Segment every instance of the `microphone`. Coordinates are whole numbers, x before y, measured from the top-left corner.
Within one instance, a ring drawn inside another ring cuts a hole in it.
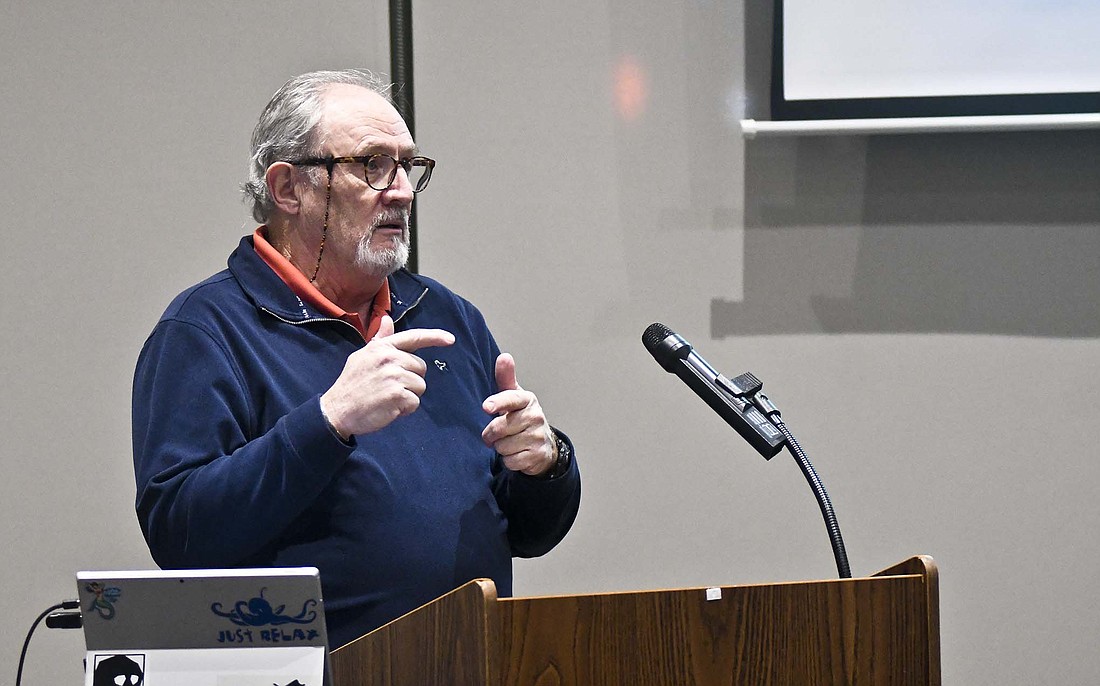
[[[745,374],[731,380],[719,373],[692,349],[691,344],[662,324],[653,322],[643,333],[642,342],[655,359],[666,371],[676,374],[683,381],[766,459],[770,459],[781,450],[785,443],[785,436],[751,403],[751,398],[763,385],[750,374]]]

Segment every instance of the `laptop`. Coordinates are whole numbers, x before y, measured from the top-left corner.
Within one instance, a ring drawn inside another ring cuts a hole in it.
[[[286,686],[323,686],[327,643],[319,571],[315,568],[291,568],[78,572],[77,581],[86,647],[85,686]]]

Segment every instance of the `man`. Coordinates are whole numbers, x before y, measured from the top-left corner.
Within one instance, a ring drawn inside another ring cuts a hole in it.
[[[405,123],[386,97],[387,89],[366,72],[344,71],[307,73],[285,84],[266,107],[253,135],[250,181],[244,186],[260,228],[231,254],[227,269],[184,292],[169,306],[142,349],[134,380],[133,432],[138,518],[154,558],[162,568],[316,565],[321,571],[331,646],[340,645],[476,577],[492,577],[501,596],[511,595],[511,558],[542,555],[557,544],[570,528],[579,506],[580,476],[568,437],[549,425],[536,397],[517,383],[514,359],[499,350],[478,309],[435,281],[406,271],[412,196],[426,187],[435,163],[419,154]]]

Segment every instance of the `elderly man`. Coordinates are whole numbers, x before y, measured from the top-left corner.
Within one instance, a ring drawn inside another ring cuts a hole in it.
[[[412,197],[427,186],[436,163],[420,155],[404,122],[387,98],[388,88],[366,72],[350,71],[309,73],[287,82],[270,101],[253,133],[250,181],[244,186],[260,228],[240,241],[225,270],[180,294],[169,306],[141,351],[134,380],[133,436],[138,518],[154,559],[164,568],[316,565],[321,571],[331,645],[340,645],[476,577],[493,578],[502,597],[511,593],[511,558],[543,555],[562,539],[575,519],[580,497],[580,477],[569,438],[549,425],[536,397],[517,383],[514,360],[499,350],[478,309],[434,280],[406,271]]]

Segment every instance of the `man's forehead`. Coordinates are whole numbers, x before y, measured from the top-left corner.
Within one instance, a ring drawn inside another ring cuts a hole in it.
[[[405,123],[393,105],[381,95],[363,87],[347,84],[333,84],[323,94],[321,126],[327,138],[351,138],[355,139],[378,138],[385,142],[396,138],[405,139],[397,143],[411,145],[411,136]]]
[[[362,85],[342,83],[333,83],[326,86],[322,92],[322,99],[325,103],[360,102],[369,102],[389,105],[389,101],[382,95]]]

